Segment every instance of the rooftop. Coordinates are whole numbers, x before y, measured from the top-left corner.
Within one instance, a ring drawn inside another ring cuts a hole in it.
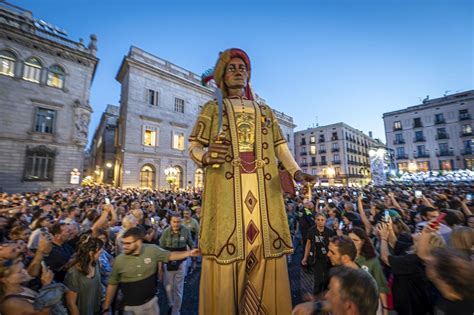
[[[416,105],[408,107],[404,109],[388,112],[383,114],[383,117],[391,116],[394,115],[413,111],[417,111],[443,105],[447,105],[463,101],[470,100],[474,100],[474,90],[468,90],[470,91],[465,91],[440,97],[439,98],[429,99],[429,96],[426,97],[421,104]]]
[[[8,27],[19,30],[23,32],[31,34],[67,47],[72,49],[81,51],[95,56],[97,48],[96,43],[97,39],[95,35],[90,36],[91,41],[86,48],[82,39],[76,42],[68,38],[66,31],[54,25],[40,19],[34,18],[32,12],[12,4],[4,0],[0,0],[0,22],[1,28],[8,28]]]

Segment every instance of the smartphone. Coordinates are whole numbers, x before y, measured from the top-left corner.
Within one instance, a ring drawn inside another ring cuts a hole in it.
[[[472,194],[466,194],[466,200],[468,201],[472,201]]]
[[[422,192],[419,190],[415,190],[415,198],[422,198]]]
[[[328,193],[328,196],[331,197],[332,197],[332,193]]]
[[[152,205],[153,207],[154,203],[153,201],[149,201],[150,205]]]
[[[390,221],[390,215],[389,210],[384,210],[384,213],[383,220],[386,224],[387,223]]]
[[[326,200],[329,202],[327,203],[330,203],[334,201],[331,199]]]
[[[380,198],[382,201],[386,198],[384,196],[380,196]]]
[[[352,192],[353,196],[357,196],[357,191],[354,191]]]
[[[344,227],[344,222],[341,220],[339,223],[339,230],[342,230]]]
[[[433,229],[434,229],[441,224],[441,221],[445,218],[446,214],[447,213],[441,213],[435,220],[435,221],[429,223],[430,227]]]
[[[110,199],[107,197],[105,197],[105,202],[106,204],[110,204]]]
[[[324,204],[325,202],[325,200],[324,199],[320,199],[319,202],[320,204]]]
[[[154,217],[151,217],[151,223],[154,224],[156,223],[156,221]]]

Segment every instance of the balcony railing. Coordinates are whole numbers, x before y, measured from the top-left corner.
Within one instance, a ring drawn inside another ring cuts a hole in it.
[[[418,152],[415,156],[415,158],[429,158],[430,156],[430,154],[425,152]]]
[[[413,123],[413,128],[422,128],[423,127],[422,123]]]
[[[317,166],[317,163],[315,162],[311,162],[310,166]]]
[[[300,155],[303,156],[307,155],[307,152],[300,152]]]
[[[307,167],[308,165],[308,163],[301,163],[302,168],[303,167]]]
[[[319,150],[319,152],[318,150],[319,154],[325,154],[326,152],[326,150]]]
[[[446,151],[441,151],[437,153],[437,155],[438,157],[453,156],[454,154],[453,150],[444,150]]]
[[[319,143],[321,143],[325,142],[325,139],[323,138],[319,138],[318,142],[319,140]]]
[[[468,114],[460,114],[459,116],[459,120],[461,121],[465,120],[469,120],[471,119],[471,115],[467,113]]]
[[[461,131],[460,135],[461,137],[465,137],[472,136],[473,134],[472,130],[471,132],[467,132]]]
[[[393,142],[394,146],[395,145],[405,144],[405,140],[403,139],[395,139]]]
[[[332,150],[330,151],[335,152],[339,152],[340,149],[338,148],[332,148]]]
[[[395,127],[394,126],[393,131],[399,131],[404,129],[400,126],[401,127]]]
[[[413,141],[413,142],[417,143],[415,142],[425,142],[426,140],[427,139],[423,136],[421,137],[415,137]]]
[[[463,155],[472,155],[474,152],[474,150],[471,148],[466,148],[462,150],[461,153]]]
[[[301,145],[306,145],[306,142],[305,141],[301,141],[300,144]]]
[[[437,125],[441,124],[445,124],[445,119],[443,118],[441,119],[435,119],[435,122],[433,122]]]
[[[334,160],[333,163],[335,165],[340,165],[341,163],[341,161],[339,160]]]
[[[436,136],[436,140],[449,139],[449,135],[447,134],[437,134]]]
[[[404,155],[397,155],[396,158],[398,160],[408,159],[408,155],[406,154],[402,154]]]
[[[319,162],[320,167],[321,166],[323,166],[327,165],[327,162],[326,161],[321,161],[323,162]]]
[[[331,141],[337,141],[338,139],[338,137],[331,137]]]

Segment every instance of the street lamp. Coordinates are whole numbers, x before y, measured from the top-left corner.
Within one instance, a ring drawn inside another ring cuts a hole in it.
[[[113,165],[111,162],[107,162],[106,165],[107,168],[111,168]]]
[[[177,168],[173,167],[174,166],[170,166],[166,168],[165,167],[164,172],[166,176],[166,180],[169,184],[170,185],[170,189],[173,190],[174,183],[176,179],[178,172]]]

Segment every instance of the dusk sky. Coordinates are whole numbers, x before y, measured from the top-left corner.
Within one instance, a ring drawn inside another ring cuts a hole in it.
[[[342,121],[364,132],[373,131],[375,137],[385,140],[382,113],[418,104],[428,95],[432,98],[474,88],[473,48],[474,18],[472,0],[438,0],[358,1],[354,0],[264,1],[235,1],[85,0],[37,0],[31,1],[7,0],[11,3],[32,11],[34,16],[66,30],[70,39],[77,41],[83,37],[88,44],[90,34],[97,34],[99,65],[92,86],[90,102],[94,110],[89,131],[91,137],[107,104],[119,104],[120,86],[115,77],[122,59],[133,45],[191,71],[200,74],[214,65],[219,51],[232,47],[242,48],[248,53],[253,64],[252,79],[253,88],[272,107],[293,117],[297,131],[317,124],[324,125]]]

